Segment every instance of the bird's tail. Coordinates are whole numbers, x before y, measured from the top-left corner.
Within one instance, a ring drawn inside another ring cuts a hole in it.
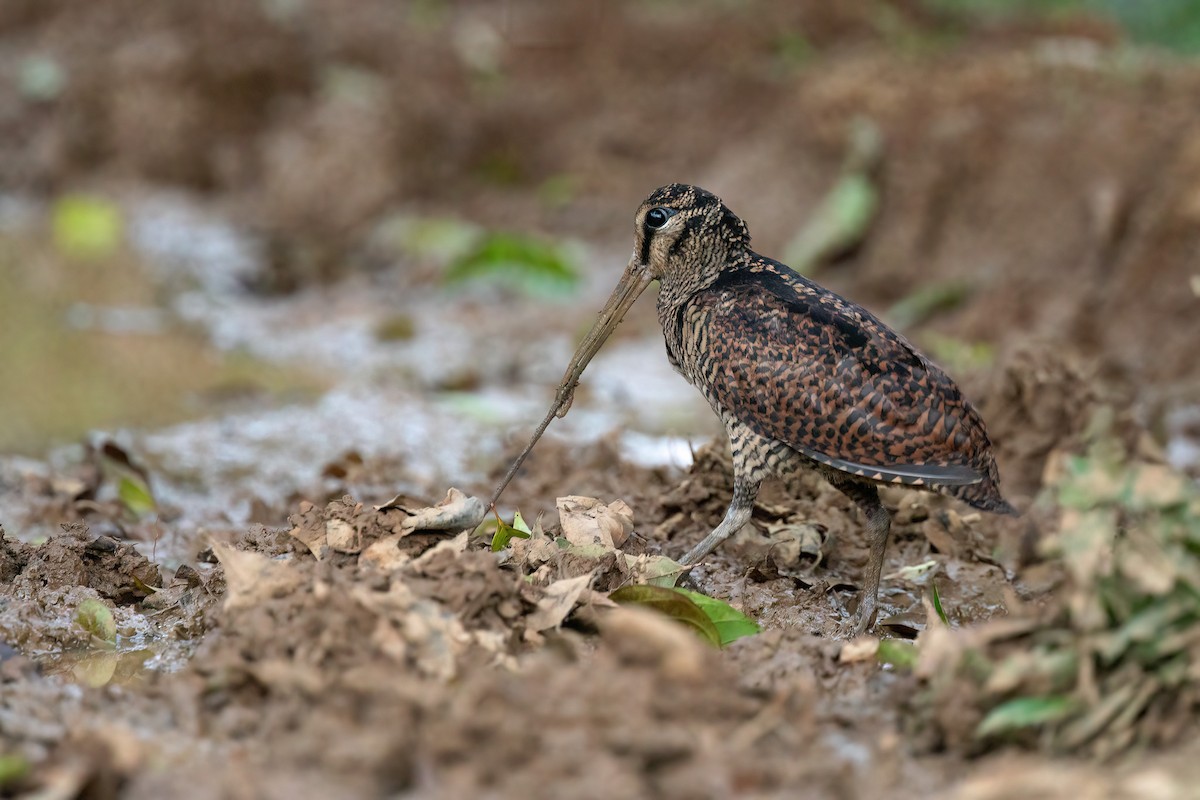
[[[964,486],[953,487],[949,493],[977,509],[992,513],[1013,516],[1019,516],[1019,512],[1005,500],[1000,491],[998,471],[993,460],[987,466],[984,479],[978,483]]]

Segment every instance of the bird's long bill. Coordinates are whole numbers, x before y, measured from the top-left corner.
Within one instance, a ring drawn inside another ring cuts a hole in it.
[[[630,262],[595,323],[578,347],[559,385],[554,402],[524,450],[514,462],[493,495],[489,507],[494,508],[495,504],[526,458],[543,434],[553,418],[565,416],[571,405],[574,391],[584,370],[621,321],[629,309],[653,280],[649,270],[639,263],[635,256]]]

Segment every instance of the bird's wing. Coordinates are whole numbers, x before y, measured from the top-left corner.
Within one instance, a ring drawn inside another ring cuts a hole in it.
[[[752,268],[725,273],[709,288],[693,298],[680,323],[689,327],[682,340],[698,343],[697,373],[722,410],[763,436],[782,441],[811,458],[846,472],[877,480],[925,486],[965,486],[983,481],[988,467],[976,457],[989,446],[982,422],[951,380],[904,339],[864,309],[766,260]]]

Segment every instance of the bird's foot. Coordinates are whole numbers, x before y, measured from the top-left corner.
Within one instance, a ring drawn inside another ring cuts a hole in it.
[[[859,636],[866,635],[874,624],[877,613],[876,597],[864,595],[859,605],[856,617],[854,635]]]

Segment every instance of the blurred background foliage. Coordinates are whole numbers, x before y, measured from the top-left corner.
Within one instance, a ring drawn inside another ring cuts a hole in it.
[[[1055,16],[1059,17],[1084,13],[1110,18],[1122,27],[1134,42],[1159,46],[1190,55],[1200,52],[1200,5],[1192,0],[923,0],[929,7],[939,10],[999,19],[1033,15]]]
[[[455,377],[398,360],[449,340],[424,311],[475,320],[493,315],[521,320],[515,331],[456,346],[500,345],[489,360],[513,364],[549,330],[575,331],[628,253],[631,211],[653,186],[680,179],[715,189],[750,223],[756,246],[884,314],[955,373],[965,377],[990,371],[1018,334],[1069,339],[1164,394],[1147,402],[1160,415],[1200,372],[1181,347],[1155,351],[1164,318],[1185,338],[1196,328],[1177,277],[1194,277],[1186,254],[1199,204],[1189,194],[1200,169],[1191,140],[1195,78],[1186,68],[1200,44],[1200,4],[1181,0],[800,0],[537,3],[362,0],[216,0],[147,5],[139,0],[7,0],[0,9],[0,355],[11,391],[0,396],[0,449],[35,453],[98,427],[165,424],[246,401],[268,403],[305,396],[392,358],[390,379],[420,391],[487,387],[488,365],[455,365]],[[297,357],[311,341],[333,341],[298,324],[237,330],[257,307],[326,291],[314,304],[343,310],[345,320],[308,310],[290,318],[345,334],[362,315],[379,351],[356,361]],[[1109,289],[1123,282],[1143,287],[1140,310]],[[385,310],[336,295],[348,281]],[[533,378],[533,367],[504,372],[512,383]],[[570,305],[569,325],[549,318]]]

